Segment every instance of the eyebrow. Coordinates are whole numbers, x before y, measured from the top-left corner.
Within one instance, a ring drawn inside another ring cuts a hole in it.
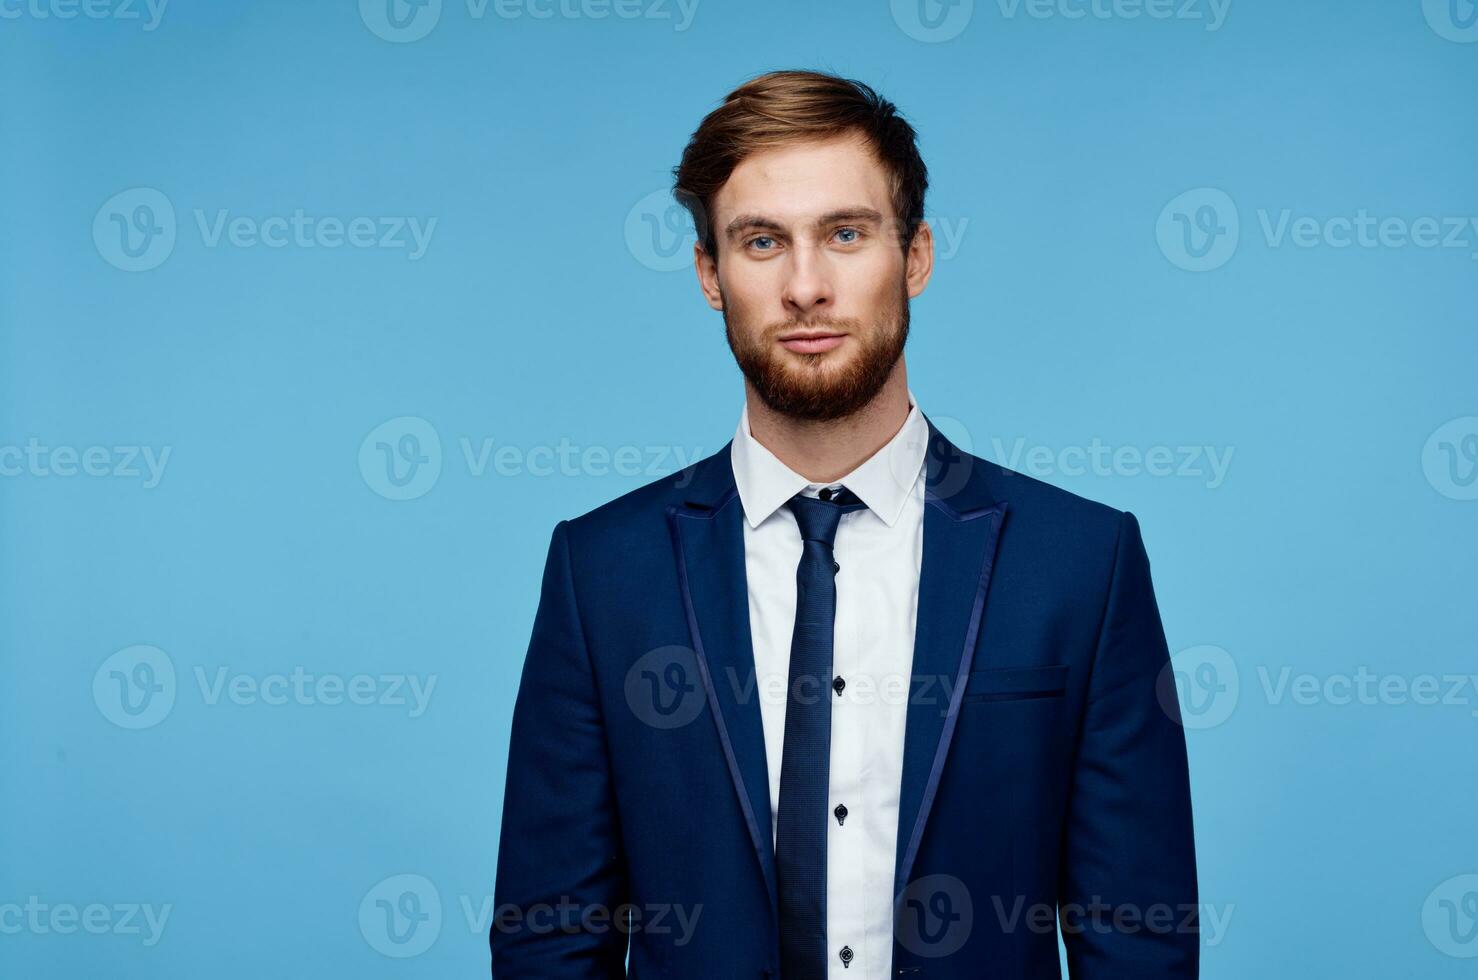
[[[881,223],[883,217],[877,210],[866,207],[848,207],[827,212],[816,219],[814,226],[818,228],[844,221]],[[781,232],[785,231],[785,226],[776,220],[761,214],[742,214],[733,219],[726,227],[725,232],[726,237],[731,240],[745,230],[751,229]]]

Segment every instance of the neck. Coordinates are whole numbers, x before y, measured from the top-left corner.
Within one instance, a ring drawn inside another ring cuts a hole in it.
[[[901,356],[883,386],[873,399],[855,413],[838,419],[822,421],[798,419],[775,412],[763,403],[751,385],[746,381],[746,402],[751,436],[787,466],[813,483],[831,483],[850,472],[873,455],[899,432],[910,410],[904,361]]]

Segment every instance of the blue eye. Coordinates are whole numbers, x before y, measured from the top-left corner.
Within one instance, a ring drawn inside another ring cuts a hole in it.
[[[769,242],[774,240],[766,236],[760,236],[750,241],[749,245],[752,247],[760,242]],[[770,250],[768,249],[759,249],[762,250]]]
[[[838,235],[849,234],[860,237],[860,230],[853,228],[842,228],[837,233]],[[844,243],[849,244],[857,240],[856,237],[845,241]]]

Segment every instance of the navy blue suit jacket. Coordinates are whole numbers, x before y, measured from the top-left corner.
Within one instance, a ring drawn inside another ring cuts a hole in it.
[[[1147,559],[1135,518],[960,451],[930,423],[919,603],[906,728],[896,862],[893,976],[917,978],[1059,978],[1058,926],[1075,980],[1194,978],[1198,971],[1197,887],[1185,745]],[[513,720],[490,938],[495,978],[550,980],[623,977],[684,980],[779,977],[775,873],[766,763],[749,628],[741,508],[726,446],[716,454],[554,528]]]

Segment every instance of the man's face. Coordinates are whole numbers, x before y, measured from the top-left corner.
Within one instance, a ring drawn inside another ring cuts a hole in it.
[[[850,415],[872,400],[899,362],[909,330],[909,300],[924,290],[932,263],[932,237],[924,224],[905,257],[885,171],[861,137],[849,137],[799,144],[755,154],[739,165],[714,198],[712,215],[719,262],[695,248],[700,282],[711,305],[723,312],[728,342],[739,366],[764,403],[780,414],[810,420],[829,420]]]

